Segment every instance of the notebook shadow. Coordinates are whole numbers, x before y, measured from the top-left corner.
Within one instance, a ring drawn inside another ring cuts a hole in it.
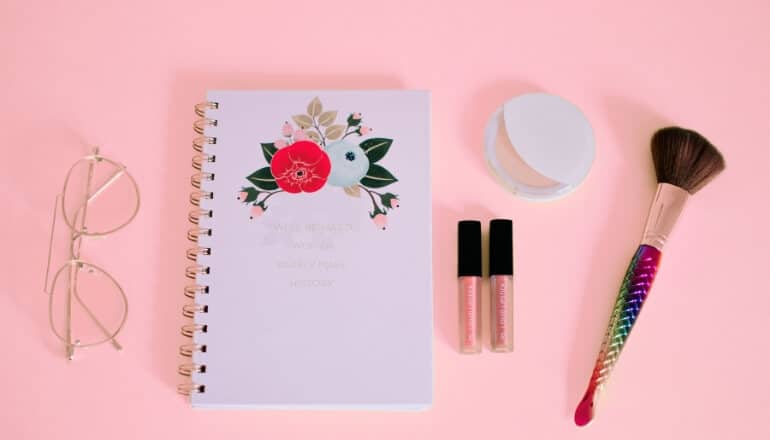
[[[177,366],[190,360],[179,355],[179,346],[191,342],[180,334],[180,326],[191,322],[180,313],[183,305],[190,302],[183,294],[184,285],[195,283],[185,278],[185,267],[191,263],[185,259],[185,250],[194,245],[186,239],[186,232],[191,226],[187,220],[187,213],[192,207],[188,200],[188,195],[193,189],[190,183],[190,176],[195,171],[190,165],[190,159],[194,153],[190,143],[195,136],[191,126],[196,117],[192,110],[195,104],[205,100],[206,90],[211,89],[397,89],[405,87],[400,79],[390,76],[347,75],[313,76],[258,72],[180,71],[175,76],[171,90],[166,124],[167,132],[163,151],[158,152],[159,158],[166,166],[162,187],[163,210],[160,214],[161,224],[157,231],[162,246],[158,249],[159,259],[157,292],[152,323],[155,339],[152,348],[153,372],[164,384],[175,388],[177,384],[185,382],[185,378],[177,374]]]
[[[606,205],[603,231],[608,231],[618,239],[614,240],[605,235],[598,237],[590,262],[602,261],[601,270],[593,269],[583,289],[583,294],[576,312],[578,317],[571,342],[566,374],[567,378],[566,414],[571,420],[576,407],[586,389],[605,331],[610,312],[626,269],[637,245],[654,191],[655,180],[649,144],[652,134],[658,129],[669,124],[665,118],[643,104],[622,96],[606,96],[603,101],[614,144],[603,147],[615,149],[614,153],[623,159],[623,166],[616,168],[613,179],[614,190]]]

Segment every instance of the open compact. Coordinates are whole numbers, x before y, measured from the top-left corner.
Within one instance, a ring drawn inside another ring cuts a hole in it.
[[[542,201],[560,198],[575,190],[587,177],[595,156],[595,141],[592,126],[578,107],[560,97],[544,93],[531,93],[516,97],[508,101],[492,115],[485,129],[484,144],[486,160],[493,173],[504,186],[516,195],[529,200]]]

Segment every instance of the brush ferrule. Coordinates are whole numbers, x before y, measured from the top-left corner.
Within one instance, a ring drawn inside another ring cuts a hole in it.
[[[662,250],[678,218],[681,213],[690,194],[685,190],[677,186],[666,183],[660,183],[650,209],[646,225],[642,239],[642,244],[652,246],[660,250]]]

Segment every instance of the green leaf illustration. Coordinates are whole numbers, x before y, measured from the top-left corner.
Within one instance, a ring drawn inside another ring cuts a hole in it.
[[[265,190],[274,190],[278,188],[278,186],[271,172],[270,167],[265,167],[256,171],[250,175],[245,178],[259,188]]]
[[[272,160],[272,158],[275,154],[277,152],[277,148],[276,148],[274,143],[260,143],[261,146],[263,154],[268,164],[270,164]]]
[[[364,150],[371,164],[377,162],[385,156],[392,144],[393,140],[384,138],[371,138],[360,143],[360,147]]]
[[[399,180],[394,176],[385,168],[377,164],[371,163],[365,177],[360,180],[361,184],[370,188],[378,188],[387,186]]]

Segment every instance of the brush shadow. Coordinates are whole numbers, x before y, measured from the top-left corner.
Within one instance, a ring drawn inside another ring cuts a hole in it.
[[[602,146],[597,145],[597,156],[604,154],[616,155],[622,159],[622,164],[612,175],[612,184],[615,188],[606,205],[604,226],[601,230],[612,234],[619,239],[611,239],[603,234],[597,239],[590,262],[602,262],[602,271],[595,270],[586,282],[577,312],[579,317],[573,335],[567,369],[567,406],[565,410],[570,419],[587,386],[605,332],[608,319],[624,274],[636,248],[657,183],[650,153],[650,138],[657,129],[670,124],[667,119],[645,105],[629,98],[618,96],[606,96],[604,102],[608,124],[611,128],[610,137],[611,144],[603,147],[609,151],[599,151]]]
[[[192,129],[192,124],[196,117],[193,111],[194,104],[205,100],[207,90],[218,89],[392,89],[403,88],[403,83],[398,78],[389,76],[349,76],[341,75],[314,77],[299,75],[273,73],[206,71],[183,71],[176,74],[170,93],[170,106],[167,114],[165,148],[158,152],[158,159],[167,164],[162,185],[163,210],[160,214],[161,223],[157,231],[162,246],[157,250],[160,261],[155,291],[162,293],[157,295],[152,323],[155,342],[152,346],[153,372],[166,385],[175,388],[178,383],[184,382],[184,377],[177,375],[177,366],[186,361],[178,355],[178,346],[190,341],[179,333],[181,326],[190,322],[180,314],[182,306],[190,301],[183,294],[183,287],[194,282],[185,278],[185,250],[194,245],[186,240],[186,232],[191,226],[187,220],[187,213],[192,207],[188,200],[188,195],[193,189],[190,183],[190,176],[194,171],[189,164],[193,153],[191,142],[195,135]]]
[[[488,228],[489,220],[498,217],[485,207],[477,205],[463,209],[433,201],[433,263],[434,285],[434,305],[435,321],[440,341],[458,353],[459,323],[457,267],[457,223],[461,220],[471,219],[481,221],[482,227],[482,272],[485,277],[488,272]],[[483,280],[481,289],[482,301],[481,316],[482,342],[485,347],[489,347],[490,335],[488,318],[489,314],[488,284]]]

